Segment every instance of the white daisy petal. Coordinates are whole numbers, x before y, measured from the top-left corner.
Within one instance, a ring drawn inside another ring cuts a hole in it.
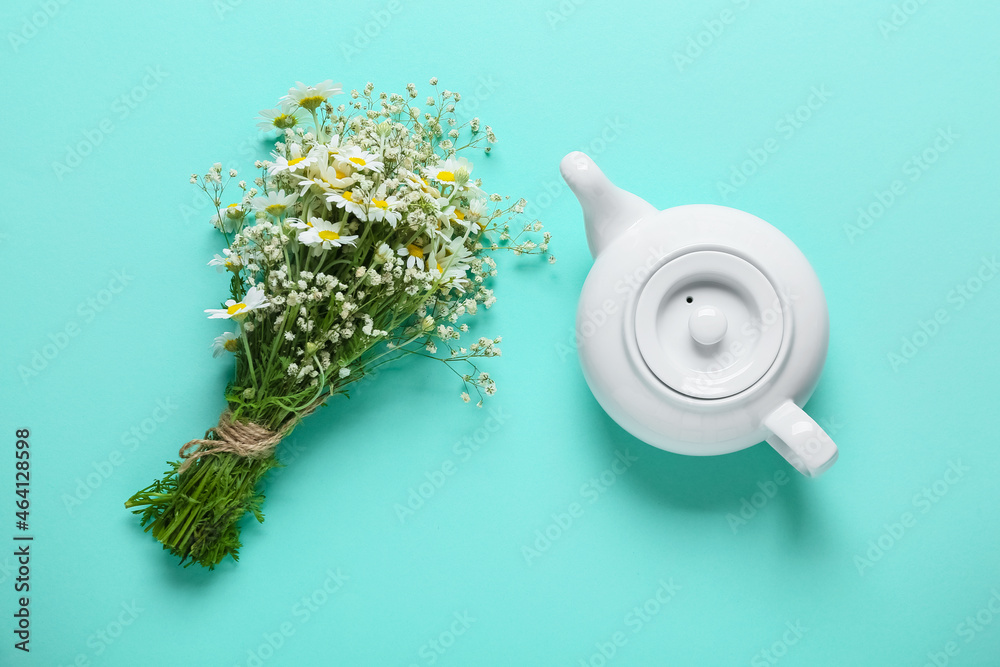
[[[225,303],[226,308],[222,309],[206,309],[205,312],[209,314],[209,319],[235,319],[240,320],[244,318],[250,311],[266,307],[271,304],[266,298],[263,291],[259,286],[255,285],[248,290],[242,301],[238,302],[233,299],[229,299]]]

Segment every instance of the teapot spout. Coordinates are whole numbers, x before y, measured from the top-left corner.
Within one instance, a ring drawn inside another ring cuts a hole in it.
[[[641,198],[614,185],[601,171],[590,157],[578,150],[565,156],[560,163],[561,174],[578,199],[582,207],[589,249],[594,258],[618,236],[641,219],[657,211],[654,207]]]

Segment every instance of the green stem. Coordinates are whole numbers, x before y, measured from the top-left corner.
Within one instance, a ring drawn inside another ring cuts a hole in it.
[[[250,350],[247,332],[243,326],[241,326],[241,336],[243,343],[246,356],[246,360],[251,377],[255,390],[259,389],[259,388],[253,364],[251,351]]]
[[[248,511],[263,521],[261,506],[264,497],[257,492],[258,484],[269,469],[279,465],[273,455],[266,458],[247,458],[228,453],[220,453],[201,458],[181,474],[176,473],[179,463],[174,463],[164,478],[132,496],[124,505],[142,518],[141,523],[169,551],[187,565],[195,562],[212,569],[228,556],[237,559],[241,543],[238,523]]]
[[[316,139],[318,143],[323,143],[322,138],[322,132],[321,127],[316,114],[315,109],[310,110],[316,131]]]

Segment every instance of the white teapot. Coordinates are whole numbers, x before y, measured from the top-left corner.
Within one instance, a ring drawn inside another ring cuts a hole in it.
[[[765,440],[802,473],[812,478],[826,471],[837,459],[838,449],[822,428],[801,409],[815,389],[825,360],[829,333],[827,306],[819,280],[802,252],[776,228],[747,212],[716,205],[685,205],[658,211],[642,199],[613,185],[587,155],[574,151],[561,160],[560,172],[582,205],[589,247],[595,261],[582,289],[577,318],[578,349],[584,375],[598,402],[617,423],[641,440],[666,450],[686,455],[716,455],[737,451]]]

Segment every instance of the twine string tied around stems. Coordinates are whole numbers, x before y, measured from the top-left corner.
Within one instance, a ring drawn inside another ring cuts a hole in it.
[[[191,440],[180,448],[179,455],[183,460],[177,471],[178,474],[182,473],[199,458],[221,453],[230,453],[240,456],[252,458],[262,458],[271,455],[285,433],[278,431],[273,431],[256,423],[233,421],[231,410],[227,409],[221,414],[218,425],[207,431],[205,438]]]

